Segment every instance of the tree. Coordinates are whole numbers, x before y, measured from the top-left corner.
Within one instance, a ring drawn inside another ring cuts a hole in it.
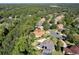
[[[50,26],[48,22],[46,20],[43,25],[44,29],[45,30],[51,29],[50,28]]]

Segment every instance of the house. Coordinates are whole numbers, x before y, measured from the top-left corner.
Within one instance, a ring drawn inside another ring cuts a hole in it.
[[[56,25],[58,21],[59,23],[64,17],[64,15],[60,15],[56,17],[55,19],[55,23]]]
[[[45,38],[40,38],[42,39],[37,40],[37,44],[38,43],[36,49],[37,47],[39,50],[42,49],[42,48],[38,46],[39,45],[41,45],[39,44],[43,42],[48,39]]]
[[[64,30],[64,25],[62,24],[57,24],[57,29],[60,31]]]
[[[54,46],[53,42],[50,40],[46,40],[44,41],[37,46],[41,48],[42,48],[42,54],[47,55],[53,54],[52,53],[54,50],[55,49]]]
[[[43,27],[38,27],[34,30],[33,34],[34,33],[37,38],[41,37],[45,34],[45,30],[44,32]]]
[[[74,46],[69,46],[66,48],[64,48],[64,54],[67,55],[79,55],[79,45],[72,45]]]
[[[79,54],[79,49],[79,45],[70,45],[68,46],[67,42],[62,40],[59,40],[58,46],[60,46],[61,50],[63,53],[63,54],[67,54],[71,55],[76,54]],[[78,53],[77,53],[77,52],[78,52]]]
[[[42,17],[40,21],[36,24],[36,27],[41,26],[42,26],[46,19],[43,17]]]
[[[67,39],[67,35],[63,34],[59,33],[61,32],[49,30],[51,36],[52,35],[53,37],[57,37],[55,38],[65,40]]]
[[[47,49],[44,49],[42,52],[43,55],[51,55],[52,53],[52,51]]]

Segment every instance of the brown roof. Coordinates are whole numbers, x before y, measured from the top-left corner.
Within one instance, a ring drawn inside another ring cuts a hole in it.
[[[79,54],[79,47],[75,46],[72,46],[70,49],[73,53],[78,54]]]
[[[55,24],[57,24],[57,22],[61,22],[64,17],[64,15],[60,15],[56,17],[55,20]]]
[[[71,46],[69,49],[68,47],[63,50],[67,53],[69,52],[75,54],[79,54],[79,45],[74,45],[76,46]]]
[[[61,16],[57,16],[56,18],[58,21],[62,20],[63,17],[64,19],[64,15],[59,15]]]
[[[65,48],[64,50],[67,55],[69,51],[71,54],[72,52],[69,48]]]
[[[41,17],[41,21],[44,22],[45,20],[44,16],[42,19]]]
[[[36,28],[33,33],[34,33],[36,37],[40,37],[44,35],[45,31],[40,29],[41,28]]]
[[[64,29],[64,25],[62,24],[57,24],[57,27],[60,31],[60,29]]]

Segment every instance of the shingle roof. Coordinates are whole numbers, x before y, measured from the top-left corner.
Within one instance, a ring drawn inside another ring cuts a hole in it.
[[[69,49],[68,47],[64,49],[66,53],[70,53],[68,52],[75,54],[79,54],[79,45],[74,45],[76,46],[71,46]]]
[[[57,24],[58,31],[59,30],[63,30],[64,29],[64,25],[62,24]]]
[[[44,35],[45,31],[40,29],[41,28],[36,28],[34,31],[34,33],[36,37],[40,37]]]
[[[61,35],[59,32],[51,31],[50,29],[50,35],[51,35],[59,39],[64,39],[68,36],[65,35]]]
[[[43,50],[42,54],[45,55],[50,55],[52,51],[50,50],[45,50],[47,49]]]
[[[41,47],[43,49],[42,54],[48,54],[52,53],[52,52],[54,49],[54,45],[52,41],[50,40],[46,40],[40,44],[39,47]]]
[[[60,15],[56,17],[55,20],[55,24],[57,24],[57,22],[61,21],[64,17],[64,15]]]
[[[39,45],[43,46],[47,46],[47,50],[48,49],[52,50],[54,47],[53,41],[52,43],[50,40],[45,40],[44,42]]]

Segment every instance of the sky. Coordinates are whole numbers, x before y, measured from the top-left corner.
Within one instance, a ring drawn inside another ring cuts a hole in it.
[[[0,0],[0,3],[79,3],[79,0]]]

